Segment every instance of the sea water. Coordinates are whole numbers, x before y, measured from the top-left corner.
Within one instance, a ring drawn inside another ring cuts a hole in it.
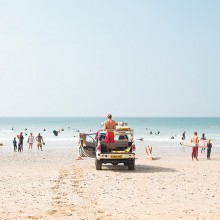
[[[13,147],[12,140],[22,131],[24,135],[24,148],[27,147],[27,140],[31,131],[35,137],[39,133],[42,135],[45,143],[46,144],[44,148],[48,150],[55,149],[66,149],[77,148],[79,132],[94,133],[100,128],[100,124],[107,119],[103,117],[44,117],[40,118],[36,117],[9,117],[11,118],[3,117],[0,120],[0,143],[3,143],[3,147],[0,147],[0,151],[12,151]],[[194,131],[198,132],[200,138],[204,132],[208,139],[212,139],[213,145],[215,147],[220,147],[220,117],[206,118],[172,118],[134,117],[115,117],[113,120],[127,122],[129,126],[134,129],[134,137],[137,148],[142,148],[145,146],[150,146],[164,148],[169,147],[176,148],[180,148],[180,144],[183,132],[186,131],[186,138],[188,142],[193,135]],[[63,130],[56,137],[53,133],[53,130]],[[143,141],[139,141],[138,138],[143,138]],[[174,139],[170,139],[173,135]]]

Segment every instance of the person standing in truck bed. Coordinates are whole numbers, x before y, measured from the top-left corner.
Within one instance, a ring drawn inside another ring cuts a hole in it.
[[[104,128],[106,131],[106,135],[105,140],[107,147],[107,149],[111,149],[111,150],[113,149],[114,141],[114,130],[116,127],[117,123],[113,120],[112,121],[112,116],[113,115],[109,114],[107,115],[107,119],[104,124]]]

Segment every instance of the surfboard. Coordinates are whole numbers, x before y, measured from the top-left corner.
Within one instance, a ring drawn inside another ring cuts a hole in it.
[[[208,140],[199,140],[198,148],[207,148],[207,144]],[[196,147],[193,143],[189,142],[185,142],[184,141],[180,142],[181,146],[188,147]]]
[[[152,153],[152,145],[151,147],[147,146],[148,147],[145,147],[146,152],[149,157],[150,160],[153,160]]]

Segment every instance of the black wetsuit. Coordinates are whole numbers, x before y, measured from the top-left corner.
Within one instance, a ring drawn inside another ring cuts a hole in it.
[[[210,159],[211,150],[212,146],[212,143],[207,143],[207,159]]]
[[[17,149],[17,142],[15,138],[13,141],[14,149],[15,152]]]
[[[18,151],[22,152],[20,151],[22,150],[23,152],[23,142],[24,138],[23,135],[20,135],[19,142],[19,144]]]
[[[185,131],[182,135],[182,140],[185,140]]]

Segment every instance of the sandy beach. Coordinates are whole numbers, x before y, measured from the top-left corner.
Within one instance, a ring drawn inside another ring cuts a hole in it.
[[[133,171],[128,171],[126,167],[120,166],[104,165],[102,171],[95,171],[94,159],[75,160],[77,154],[70,150],[65,151],[47,150],[42,152],[4,153],[1,154],[0,168],[0,190],[1,196],[0,215],[0,219],[84,219],[215,219],[219,219],[220,209],[220,189],[219,185],[220,173],[220,154],[215,154],[211,161],[205,160],[205,154],[200,157],[199,161],[191,161],[189,151],[176,154],[155,151],[155,160],[149,160],[145,154],[139,154],[136,163],[136,169]]]

